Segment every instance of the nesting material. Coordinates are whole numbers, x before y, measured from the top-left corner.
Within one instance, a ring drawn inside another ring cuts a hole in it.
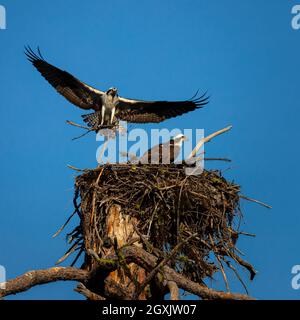
[[[74,202],[81,219],[80,225],[70,234],[70,242],[77,243],[77,251],[81,245],[81,252],[91,249],[97,253],[100,258],[105,256],[103,248],[107,248],[113,245],[107,235],[107,216],[110,208],[114,205],[120,205],[123,216],[129,216],[136,221],[138,230],[151,245],[151,249],[144,245],[144,249],[164,258],[177,244],[194,235],[186,244],[182,245],[170,261],[169,265],[189,279],[201,283],[207,277],[212,277],[215,272],[220,269],[227,283],[225,266],[229,267],[240,279],[235,266],[240,265],[249,270],[251,279],[255,274],[253,267],[242,259],[236,246],[236,242],[240,234],[239,228],[241,216],[239,201],[240,186],[226,180],[219,171],[205,171],[199,176],[186,176],[182,165],[105,165],[83,173],[76,178],[76,189]],[[88,268],[89,259],[86,255],[85,267]],[[80,197],[81,203],[77,205]]]

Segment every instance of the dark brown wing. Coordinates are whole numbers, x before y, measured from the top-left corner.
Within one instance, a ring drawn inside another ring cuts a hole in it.
[[[205,93],[201,96],[194,99],[195,95],[192,99],[184,101],[146,101],[130,99],[119,97],[119,102],[117,106],[117,110],[116,115],[117,118],[125,121],[137,123],[157,123],[170,118],[179,116],[183,114],[194,110],[202,107],[208,103],[208,98]]]
[[[28,59],[47,81],[62,95],[69,101],[79,107],[83,109],[90,109],[99,110],[101,106],[101,96],[104,92],[96,89],[84,83],[77,79],[69,73],[58,68],[52,65],[45,61],[41,54],[39,48],[37,54],[29,47],[25,48],[25,53]]]

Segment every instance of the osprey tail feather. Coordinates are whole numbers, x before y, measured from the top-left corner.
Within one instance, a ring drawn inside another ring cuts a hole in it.
[[[98,126],[101,122],[100,116],[101,118],[101,116],[99,112],[93,112],[95,113],[86,114],[82,115],[83,121],[86,122],[89,127],[94,127]]]

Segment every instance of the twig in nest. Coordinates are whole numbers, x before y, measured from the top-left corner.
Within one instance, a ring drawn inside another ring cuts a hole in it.
[[[84,251],[84,247],[82,244],[81,247],[78,253],[73,261],[70,266],[73,267],[76,263],[79,258],[83,252]]]
[[[76,171],[81,172],[89,173],[90,172],[97,172],[101,170],[101,168],[100,170],[98,165],[96,168],[90,169],[85,168],[83,169],[78,168],[74,166],[68,164],[67,167]]]
[[[246,232],[240,232],[237,234],[239,234],[251,237],[256,237],[256,234],[254,234]]]
[[[222,274],[226,287],[227,292],[230,292],[230,290],[227,278],[222,262],[220,258],[216,253],[215,256],[217,260]]]
[[[224,270],[224,268],[219,256],[218,255],[217,251],[216,246],[211,235],[209,235],[209,236],[213,251],[219,265],[220,269],[221,272],[225,283],[227,292],[230,292],[230,290],[226,274]]]
[[[138,235],[145,246],[148,252],[152,253],[152,251],[154,255],[158,257],[162,256],[164,254],[160,250],[156,248],[148,241],[147,237],[142,234],[141,233],[137,227],[136,223],[135,225],[134,223],[133,226],[135,231]]]
[[[177,238],[177,242],[179,242],[180,224],[180,212],[181,200],[183,188],[185,184],[187,177],[182,181],[178,198],[177,210],[176,217],[176,224]]]
[[[245,261],[231,250],[230,250],[227,248],[225,248],[225,250],[227,253],[228,257],[229,257],[236,261],[237,263],[238,264],[242,266],[248,270],[250,274],[250,280],[253,280],[257,273],[257,272],[251,264]]]
[[[239,197],[249,201],[260,204],[261,205],[267,208],[272,209],[272,206],[269,205],[262,202],[261,201],[250,198],[243,195],[239,195],[241,196]]]
[[[76,209],[75,209],[72,214],[71,214],[67,220],[62,226],[52,237],[53,238],[55,238],[65,227],[76,213]]]
[[[87,169],[81,169],[71,165],[67,165],[67,167],[76,171],[81,172],[88,172],[91,170]]]
[[[158,202],[155,207],[153,211],[153,213],[150,220],[148,228],[147,237],[148,239],[150,234],[151,228],[151,226],[154,218],[156,214],[158,208],[159,202]]]
[[[64,261],[64,260],[68,258],[71,253],[73,253],[79,244],[79,243],[81,240],[82,239],[78,239],[68,250],[64,256],[60,258],[57,262],[54,263],[57,265],[58,265]]]
[[[229,261],[225,260],[225,262],[230,269],[232,269],[238,279],[244,288],[247,295],[248,295],[249,292],[248,291],[247,287],[237,271],[235,267],[234,269],[234,267]]]
[[[96,194],[96,188],[99,183],[100,178],[103,173],[105,167],[103,167],[99,174],[97,179],[95,183],[95,188],[93,193],[92,206],[92,211],[90,219],[90,223],[94,222],[93,221],[95,210]]]

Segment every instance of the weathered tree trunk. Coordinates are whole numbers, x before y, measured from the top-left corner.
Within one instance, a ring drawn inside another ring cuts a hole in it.
[[[106,221],[107,231],[107,237],[119,248],[131,242],[133,246],[142,247],[139,236],[135,231],[134,227],[138,222],[136,218],[133,218],[128,215],[123,215],[120,205],[112,205],[109,210]],[[128,264],[128,265],[111,272],[105,280],[105,287],[104,289],[108,296],[112,295],[115,293],[110,291],[115,290],[111,283],[115,283],[126,292],[129,298],[134,296],[138,287],[146,278],[146,273],[144,269],[133,263]],[[110,249],[104,249],[106,255],[108,256],[114,254],[115,249],[113,245]],[[147,299],[147,293],[145,289],[139,296],[138,299],[143,300]]]
[[[81,225],[86,251],[92,250],[101,256],[101,260],[109,262],[109,257],[118,254],[118,249],[128,244],[142,248],[143,247],[139,236],[135,231],[134,225],[138,225],[138,219],[122,213],[121,205],[112,204],[108,210],[105,225],[106,225],[105,234],[106,241],[108,245],[99,242],[99,238],[92,236],[91,230],[94,224],[94,220],[96,216],[94,210],[91,212],[84,207],[81,208],[83,213]],[[146,277],[146,271],[142,268],[133,263],[126,264],[126,261],[120,255],[120,267],[114,271],[105,274],[104,271],[100,274],[96,272],[93,278],[89,282],[87,286],[91,291],[109,297],[119,299],[131,299],[136,296],[137,292],[141,283],[143,283]],[[90,256],[86,255],[85,262],[85,269],[90,271],[97,270],[97,261]],[[148,286],[138,294],[138,300],[144,300],[149,298],[149,293]],[[94,201],[93,195],[88,201]]]

